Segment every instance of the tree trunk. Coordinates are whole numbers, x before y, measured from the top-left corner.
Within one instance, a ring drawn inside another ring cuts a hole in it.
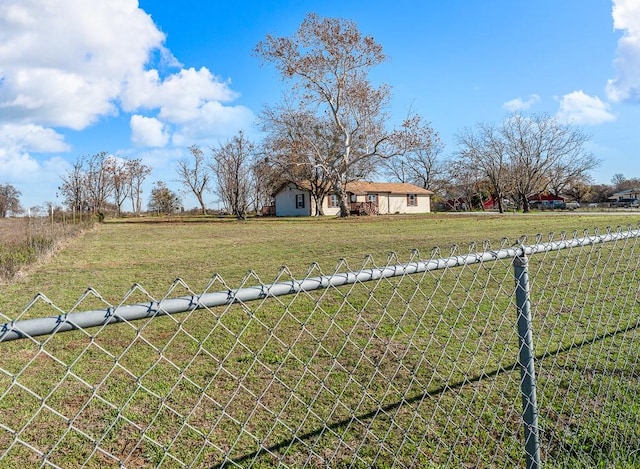
[[[502,194],[499,194],[497,195],[498,199],[498,205],[499,213],[504,213],[503,200]]]
[[[340,211],[339,216],[342,218],[351,216],[350,215],[350,208],[347,204],[346,201],[346,197],[344,198],[340,198],[339,196],[340,202]]]
[[[315,207],[314,213],[313,215],[317,217],[319,216],[323,216],[324,214],[323,208],[322,203],[323,205],[324,195],[323,197],[319,197],[315,192],[312,192],[311,194],[313,198]]]
[[[348,203],[348,199],[344,185],[339,182],[336,189],[340,209],[339,216],[342,218],[350,216],[350,207]]]
[[[202,215],[206,215],[206,206],[204,202],[202,194],[195,194],[197,195],[197,199],[201,207],[201,211]]]

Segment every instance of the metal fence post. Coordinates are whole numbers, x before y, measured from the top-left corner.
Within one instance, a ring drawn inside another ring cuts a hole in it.
[[[521,372],[521,388],[523,408],[524,434],[526,457],[528,469],[540,469],[540,454],[537,401],[536,396],[536,378],[534,364],[534,358],[530,304],[530,294],[528,274],[528,259],[523,251],[514,258],[513,262],[516,285],[515,295],[518,318],[517,322],[519,342],[519,364]]]

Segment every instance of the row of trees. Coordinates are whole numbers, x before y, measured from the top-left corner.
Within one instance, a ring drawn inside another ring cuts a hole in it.
[[[460,149],[450,162],[450,180],[456,181],[467,197],[478,193],[478,189],[484,187],[496,201],[500,212],[504,211],[503,201],[512,200],[525,211],[529,212],[529,196],[547,190],[555,195],[566,194],[588,184],[590,171],[601,162],[584,149],[588,138],[580,129],[558,122],[555,118],[544,115],[524,116],[515,113],[499,125],[480,124],[474,129],[467,129],[457,136]]]
[[[270,167],[264,164],[264,159],[254,143],[248,140],[243,132],[239,132],[236,136],[224,143],[210,149],[211,154],[209,159],[198,145],[189,146],[190,158],[185,158],[178,161],[177,172],[179,180],[195,197],[199,203],[201,212],[206,214],[205,194],[215,190],[228,212],[240,219],[244,219],[250,210],[258,211],[270,201],[270,186],[275,183]]]
[[[131,202],[132,212],[138,215],[142,212],[142,187],[145,180],[151,172],[151,168],[142,163],[140,159],[131,159],[110,155],[106,152],[101,152],[90,156],[80,157],[66,174],[60,177],[62,182],[59,188],[59,194],[68,208],[78,213],[88,212],[96,214],[102,213],[108,208],[113,207],[118,216],[122,213],[124,202],[129,198]]]

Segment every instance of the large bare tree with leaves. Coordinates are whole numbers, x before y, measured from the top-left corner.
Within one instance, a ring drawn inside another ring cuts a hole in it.
[[[75,213],[81,213],[89,209],[86,171],[84,167],[85,158],[82,157],[77,159],[70,169],[64,175],[60,176],[61,180],[61,184],[58,188],[58,194],[63,197],[65,205]]]
[[[179,197],[175,192],[168,188],[166,184],[162,181],[157,181],[151,191],[148,206],[149,211],[158,213],[171,214],[181,209],[181,201]]]
[[[358,167],[365,168],[378,158],[386,158],[402,153],[417,143],[413,129],[417,122],[410,115],[397,130],[388,130],[386,109],[390,96],[390,89],[385,83],[375,87],[369,77],[370,71],[387,59],[381,46],[370,36],[362,35],[354,22],[342,19],[322,18],[315,14],[309,14],[291,37],[276,37],[269,35],[255,49],[256,54],[266,62],[274,65],[285,81],[293,84],[287,95],[298,104],[297,114],[313,117],[313,123],[304,127],[305,136],[295,142],[296,157],[305,158],[309,161],[297,162],[298,167],[307,164],[306,172],[318,171],[338,197],[341,217],[350,215],[345,186],[350,178],[357,178],[362,171]],[[271,124],[289,125],[290,120],[280,118],[279,112],[266,115],[265,126],[281,133],[282,128]],[[293,127],[290,136],[295,139],[299,129]],[[291,106],[282,106],[286,113]],[[319,140],[324,140],[323,145],[317,146]]]
[[[110,162],[112,158],[106,151],[102,151],[87,158],[85,163],[86,167],[86,185],[89,207],[93,214],[102,214],[105,210],[108,202],[113,193],[114,182],[110,169]]]
[[[129,161],[125,158],[112,156],[105,161],[106,170],[109,174],[112,181],[112,187],[113,199],[116,210],[116,216],[121,216],[122,212],[122,206],[128,195],[128,187],[130,178],[129,167]]]

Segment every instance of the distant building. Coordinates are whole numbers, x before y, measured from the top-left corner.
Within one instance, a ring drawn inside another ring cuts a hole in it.
[[[640,198],[640,189],[626,189],[615,193],[608,198],[612,207],[638,207]]]
[[[566,203],[565,198],[548,192],[542,192],[528,197],[529,207],[533,209],[561,209],[566,207]]]

